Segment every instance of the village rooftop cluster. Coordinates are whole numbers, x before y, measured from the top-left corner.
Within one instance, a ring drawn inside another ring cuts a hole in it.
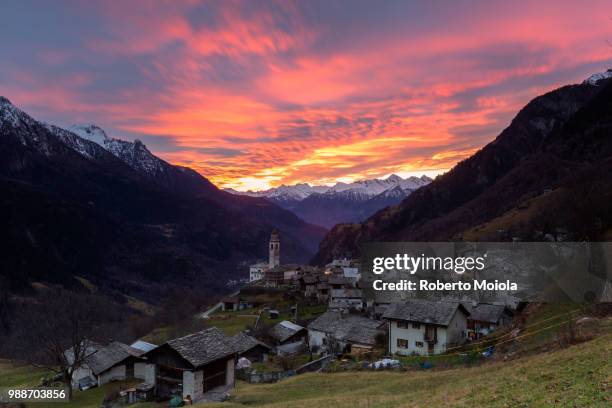
[[[226,398],[234,387],[237,378],[250,382],[269,382],[306,372],[322,370],[341,356],[350,356],[377,368],[382,358],[417,355],[424,356],[440,354],[490,333],[511,320],[512,310],[504,305],[411,299],[398,303],[376,303],[363,297],[360,278],[360,264],[358,260],[338,259],[322,268],[305,265],[284,265],[280,263],[280,235],[275,230],[270,237],[268,262],[259,262],[250,266],[250,282],[197,317],[205,323],[215,324],[214,315],[223,314],[230,318],[241,313],[258,311],[256,323],[231,337],[215,326],[156,345],[139,339],[130,345],[114,342],[105,346],[93,343],[87,344],[87,355],[73,375],[73,385],[83,390],[113,381],[132,379],[143,380],[141,384],[121,392],[124,402],[176,399],[186,402],[219,401]],[[274,362],[279,366],[277,370],[267,371],[261,368]],[[308,315],[303,310],[318,310]],[[268,300],[273,294],[277,300]],[[71,349],[65,353],[70,358]]]

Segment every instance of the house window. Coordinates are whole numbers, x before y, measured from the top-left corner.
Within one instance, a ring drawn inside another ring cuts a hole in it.
[[[404,339],[397,338],[397,347],[400,348],[408,348],[408,340]]]
[[[399,328],[406,329],[410,326],[408,326],[408,322],[404,321],[398,321],[397,324],[398,329]]]
[[[424,343],[420,341],[416,341],[415,344],[416,347],[422,347],[420,348],[424,347]]]
[[[412,328],[415,329],[420,329],[420,323],[412,323]]]

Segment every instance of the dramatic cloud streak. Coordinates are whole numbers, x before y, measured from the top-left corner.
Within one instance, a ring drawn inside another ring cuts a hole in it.
[[[74,122],[96,122],[115,137],[143,139],[154,152],[171,162],[191,166],[223,187],[258,188],[293,182],[329,182],[398,173],[435,173],[449,168],[491,140],[531,97],[562,84],[580,81],[590,73],[608,68],[612,57],[612,12],[607,1],[591,1],[588,6],[567,1],[518,2],[462,1],[449,3],[336,1],[222,2],[54,2],[4,2],[0,16],[0,94],[47,121],[68,125]]]

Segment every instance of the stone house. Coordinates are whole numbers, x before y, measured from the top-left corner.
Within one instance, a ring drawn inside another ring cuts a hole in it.
[[[319,302],[327,302],[329,298],[330,284],[326,281],[319,281],[316,286],[316,297]]]
[[[388,330],[389,354],[409,355],[413,354],[424,355],[439,354],[445,352],[447,348],[463,343],[466,339],[467,320],[470,312],[459,302],[435,301],[420,299],[412,299],[405,302],[390,304],[383,315],[383,319],[389,322]]]
[[[253,337],[248,335],[244,332],[240,332],[230,338],[233,347],[236,352],[238,358],[244,357],[253,362],[264,362],[268,360],[268,357],[271,351],[271,347]]]
[[[473,307],[467,306],[466,307],[470,312],[467,323],[468,336],[473,339],[477,339],[492,332],[498,328],[510,322],[512,318],[512,311],[507,307],[503,305],[499,305],[480,303]]]
[[[385,334],[386,323],[359,315],[348,314],[340,312],[328,311],[318,317],[308,325],[308,343],[311,350],[318,349],[324,351],[333,353],[338,352],[349,352],[352,354],[359,354],[370,351],[376,346],[378,336]],[[329,350],[332,348],[336,350]]]
[[[317,275],[312,274],[307,274],[299,278],[299,285],[300,289],[304,294],[305,297],[314,297],[316,294],[316,288],[318,281]]]
[[[146,380],[146,361],[143,357],[144,351],[120,342],[112,342],[106,346],[100,347],[99,345],[91,346],[91,353],[84,359],[84,363],[73,372],[73,387],[78,388],[80,384],[87,382],[96,384],[100,386],[112,381],[116,381],[134,379]],[[68,356],[71,351],[66,351]]]
[[[179,338],[171,340],[145,354],[148,361],[146,382],[154,384],[157,397],[167,398],[177,394],[185,399],[189,396],[193,401],[197,401],[203,397],[205,393],[215,390],[234,388],[235,376],[234,370],[236,355],[231,339],[223,334],[219,329],[213,327],[208,329]]]
[[[221,300],[221,311],[237,311],[246,309],[254,307],[252,303],[246,300],[241,298],[239,295],[227,296]]]
[[[328,282],[332,290],[337,290],[346,288],[350,288],[354,286],[352,281],[340,275],[331,275],[333,276],[329,277]]]
[[[265,271],[269,268],[269,263],[261,261],[256,263],[249,266],[249,282],[251,282],[258,281],[263,279],[265,275]]]
[[[344,309],[352,309],[361,310],[364,306],[362,290],[361,289],[345,288],[340,289],[331,289],[329,297],[330,308],[339,310]]]

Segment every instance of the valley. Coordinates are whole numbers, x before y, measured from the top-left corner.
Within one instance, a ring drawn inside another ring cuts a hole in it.
[[[339,182],[332,186],[311,186],[307,184],[299,184],[291,186],[282,186],[267,190],[255,192],[250,191],[242,192],[230,189],[226,190],[234,194],[260,197],[264,197],[282,207],[291,211],[307,222],[329,228],[337,224],[363,221],[377,211],[389,206],[396,205],[416,190],[430,183],[432,179],[426,176],[405,178],[392,174],[386,178],[365,180],[348,183]]]

